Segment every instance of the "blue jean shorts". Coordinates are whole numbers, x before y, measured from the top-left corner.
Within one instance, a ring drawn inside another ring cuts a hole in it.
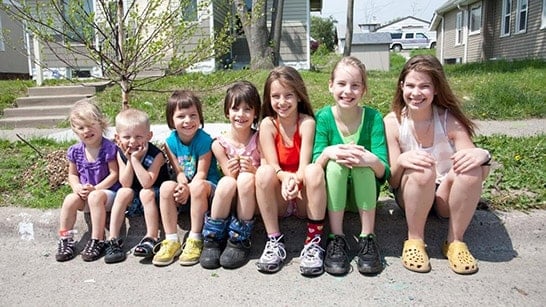
[[[140,199],[139,194],[140,191],[133,190],[134,194],[133,200],[132,202],[128,207],[125,213],[126,218],[127,217],[131,217],[142,216],[144,215],[144,211],[142,203]],[[153,187],[155,196],[156,206],[159,207],[159,194],[160,188],[158,187]]]

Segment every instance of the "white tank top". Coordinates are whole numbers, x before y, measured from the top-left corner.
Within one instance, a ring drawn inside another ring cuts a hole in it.
[[[401,123],[399,129],[399,141],[402,152],[408,152],[406,151],[421,149],[433,155],[436,160],[436,183],[439,184],[445,177],[453,165],[450,158],[455,152],[455,148],[448,138],[445,128],[447,125],[447,118],[448,110],[445,111],[443,123],[441,121],[436,106],[433,106],[433,121],[434,135],[433,146],[423,149],[414,136],[407,117],[407,113],[405,109],[402,112]]]

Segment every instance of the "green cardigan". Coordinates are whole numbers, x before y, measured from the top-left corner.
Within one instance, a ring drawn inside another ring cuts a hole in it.
[[[364,106],[364,119],[361,129],[358,144],[363,146],[369,151],[376,155],[385,167],[385,175],[381,178],[376,178],[377,184],[377,191],[379,194],[379,189],[390,176],[390,169],[388,161],[388,152],[384,126],[382,115],[376,110],[372,108]],[[316,160],[327,146],[344,143],[337,127],[335,121],[331,106],[327,106],[316,112],[316,129],[313,150],[313,161],[317,161]]]

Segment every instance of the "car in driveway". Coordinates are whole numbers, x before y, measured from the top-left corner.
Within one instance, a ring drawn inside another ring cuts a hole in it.
[[[436,48],[436,38],[428,37],[425,33],[419,32],[392,32],[390,33],[392,41],[390,47],[390,49],[396,52],[400,52],[401,50],[414,49],[421,49]]]

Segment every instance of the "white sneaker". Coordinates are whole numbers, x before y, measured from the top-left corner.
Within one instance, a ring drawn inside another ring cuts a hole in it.
[[[314,276],[319,275],[323,273],[323,265],[324,249],[320,245],[321,240],[320,236],[316,236],[315,238],[305,245],[301,252],[300,257],[300,273],[305,276]]]
[[[283,236],[276,238],[270,238],[266,245],[264,250],[259,260],[256,264],[258,270],[262,272],[269,273],[274,273],[279,271],[286,257],[286,251],[283,243],[280,241]]]

